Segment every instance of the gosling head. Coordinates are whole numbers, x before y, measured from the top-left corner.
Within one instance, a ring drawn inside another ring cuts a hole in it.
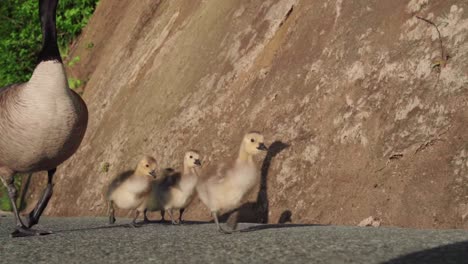
[[[154,178],[156,178],[156,172],[157,166],[156,161],[153,157],[149,156],[144,156],[142,160],[139,162],[136,170],[139,174],[144,175],[150,176]]]
[[[193,168],[201,166],[201,159],[200,154],[196,151],[193,150],[186,152],[184,158],[184,165],[189,168]]]
[[[266,145],[264,143],[264,136],[258,132],[250,132],[245,135],[243,139],[243,145],[244,151],[251,155],[255,155],[263,151],[267,151],[268,149]]]

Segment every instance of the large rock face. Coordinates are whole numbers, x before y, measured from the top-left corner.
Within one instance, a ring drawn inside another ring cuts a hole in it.
[[[252,203],[250,215],[261,221],[276,222],[289,211],[293,223],[356,224],[370,216],[378,217],[384,225],[448,228],[465,226],[464,218],[468,212],[468,2],[464,0],[395,0],[391,1],[333,0],[276,0],[260,1],[218,0],[124,1],[102,0],[71,56],[80,56],[81,61],[69,72],[87,82],[83,96],[89,106],[90,124],[83,144],[78,152],[58,170],[55,193],[47,210],[48,215],[103,215],[107,211],[103,194],[106,185],[116,174],[134,166],[143,153],[154,155],[162,166],[180,167],[184,150],[196,148],[204,155],[205,166],[236,156],[242,135],[249,130],[263,131],[269,144],[275,142],[275,155],[257,158],[266,182],[257,203]],[[186,219],[210,219],[209,213],[197,199],[187,212]],[[415,16],[426,18],[439,26],[441,40],[435,26]],[[109,171],[102,169],[104,163],[110,163]],[[258,188],[250,196],[255,201]],[[441,55],[440,40],[445,54]],[[34,183],[41,181],[35,176]]]

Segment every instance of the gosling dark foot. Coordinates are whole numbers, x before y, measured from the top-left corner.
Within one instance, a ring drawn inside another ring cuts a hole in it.
[[[14,232],[13,232],[9,235],[13,238],[18,237],[40,236],[52,234],[54,234],[50,231],[40,230],[26,228],[24,227],[17,227]]]

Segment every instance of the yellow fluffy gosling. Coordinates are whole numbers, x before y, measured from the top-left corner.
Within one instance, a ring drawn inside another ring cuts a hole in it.
[[[130,210],[136,210],[134,219],[130,225],[135,226],[139,214],[145,210],[148,197],[151,192],[151,184],[153,179],[156,175],[155,171],[157,166],[156,161],[152,156],[145,156],[138,164],[135,170],[125,172],[117,176],[110,184],[107,192],[107,196],[109,203],[109,223],[111,224],[115,223],[114,208],[114,203],[118,208]]]
[[[201,200],[210,210],[217,226],[218,230],[223,233],[230,233],[221,227],[218,220],[218,213],[225,212],[238,208],[244,198],[251,190],[259,180],[259,171],[252,157],[258,154],[262,151],[268,150],[264,143],[264,136],[257,132],[250,132],[243,137],[237,159],[231,164],[220,164],[203,172],[207,176],[206,180],[200,183],[197,187],[198,194]]]
[[[195,192],[195,188],[198,181],[198,168],[201,164],[200,154],[196,151],[192,150],[185,153],[184,158],[182,174],[171,171],[166,171],[166,179],[160,181],[156,181],[153,185],[153,192],[150,199],[153,200],[148,202],[148,210],[152,211],[161,210],[162,222],[164,219],[164,211],[167,211],[170,215],[172,224],[177,224],[173,216],[173,209],[179,209],[179,223],[182,223],[182,217],[186,207],[190,204],[193,199]],[[145,221],[149,221],[148,220],[145,212]]]

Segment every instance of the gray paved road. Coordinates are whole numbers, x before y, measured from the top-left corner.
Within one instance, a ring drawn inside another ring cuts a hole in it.
[[[333,226],[257,226],[242,224],[239,228],[247,228],[247,232],[224,235],[217,233],[213,224],[190,224],[179,226],[152,224],[137,228],[130,228],[119,226],[108,228],[105,218],[44,218],[39,227],[54,230],[55,234],[39,237],[10,239],[9,234],[11,228],[12,218],[2,217],[0,221],[0,263],[159,263],[445,263],[468,263],[468,232],[461,230],[450,230],[444,231],[391,228],[368,228]],[[118,219],[118,224],[129,220]]]

